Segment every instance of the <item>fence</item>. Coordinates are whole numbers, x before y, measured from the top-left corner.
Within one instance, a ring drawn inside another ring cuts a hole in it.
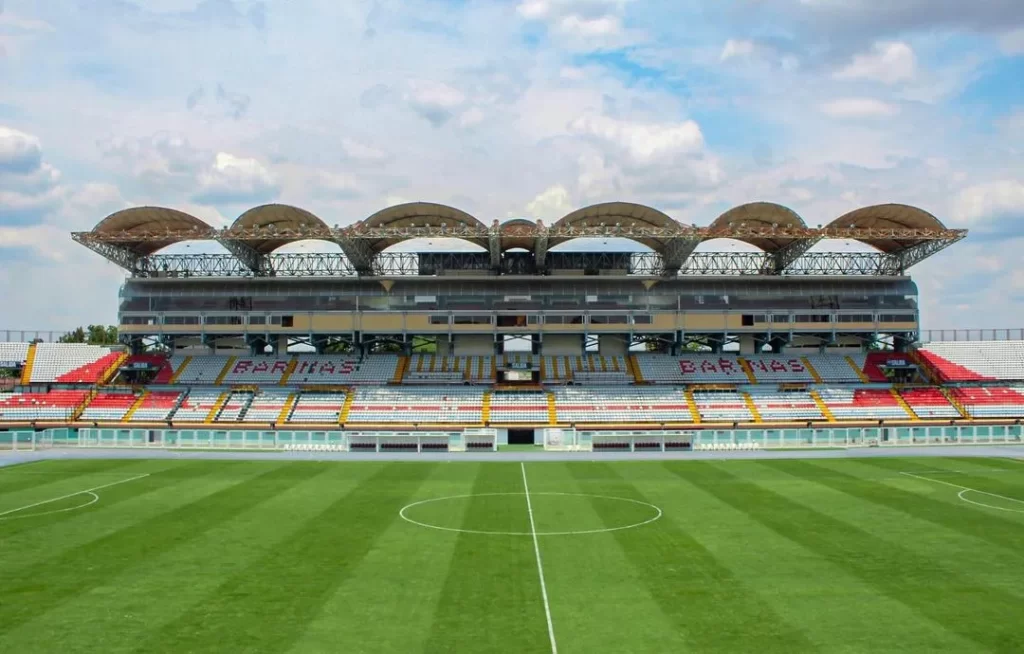
[[[347,451],[431,451],[497,450],[495,430],[438,431],[434,432],[373,432],[347,431],[173,430],[60,428],[42,431],[24,430],[0,432],[0,450],[29,450],[39,448],[175,448],[233,450],[269,450],[324,449]],[[580,430],[572,434],[573,450],[653,450],[657,451],[718,448],[730,449],[783,449],[879,447],[973,444],[1024,444],[1024,425],[989,425],[985,426],[950,426],[737,430],[665,431],[652,430],[624,431]]]
[[[941,341],[999,341],[1024,340],[1024,328],[1016,328],[1012,329],[1001,329],[921,330],[920,339],[922,343]]]

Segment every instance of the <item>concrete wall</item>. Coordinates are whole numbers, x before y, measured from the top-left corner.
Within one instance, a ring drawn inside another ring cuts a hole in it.
[[[494,338],[491,334],[483,335],[477,335],[465,334],[465,335],[454,335],[454,355],[459,356],[485,356],[494,354]]]
[[[541,354],[549,356],[578,356],[583,354],[583,339],[582,335],[546,335],[542,342]]]
[[[599,354],[606,356],[624,356],[628,354],[628,337],[624,337],[615,335],[601,335],[598,342]]]

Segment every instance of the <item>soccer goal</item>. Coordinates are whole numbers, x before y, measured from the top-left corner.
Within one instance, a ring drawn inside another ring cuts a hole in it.
[[[584,445],[580,442],[579,435],[576,429],[548,428],[543,430],[543,441],[545,450],[554,451],[577,451],[585,449]]]

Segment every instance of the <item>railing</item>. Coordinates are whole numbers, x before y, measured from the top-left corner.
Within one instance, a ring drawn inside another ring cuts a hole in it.
[[[1001,341],[1024,340],[1024,328],[999,329],[961,329],[939,330],[922,330],[920,334],[920,342],[925,343],[943,341],[974,341],[978,342],[991,341]]]

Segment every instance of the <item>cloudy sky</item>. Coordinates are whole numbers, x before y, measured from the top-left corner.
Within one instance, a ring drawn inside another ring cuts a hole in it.
[[[682,221],[706,225],[731,205],[760,200],[786,204],[816,226],[867,203],[900,202],[921,206],[951,226],[971,228],[970,238],[913,270],[921,288],[925,328],[1024,327],[1024,3],[1019,0],[391,0],[204,0],[0,0],[0,329],[60,329],[88,322],[113,322],[121,271],[71,241],[69,235],[128,205],[159,204],[184,210],[222,226],[251,206],[272,201],[301,205],[333,224],[347,224],[389,204],[418,199],[455,205],[485,220],[521,216],[552,219],[594,201],[625,200],[649,204]]]

